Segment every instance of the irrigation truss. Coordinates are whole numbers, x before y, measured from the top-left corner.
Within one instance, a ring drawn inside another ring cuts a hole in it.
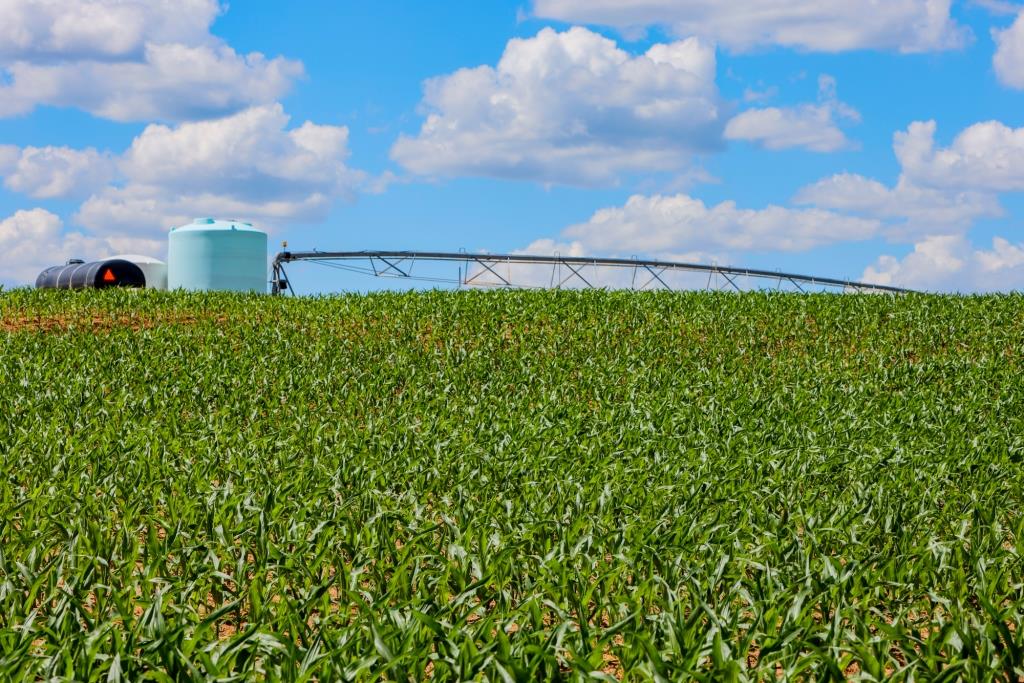
[[[367,276],[475,288],[594,288],[625,289],[641,291],[658,289],[678,291],[699,289],[740,291],[779,289],[802,292],[821,291],[862,293],[907,293],[911,291],[890,286],[783,272],[693,263],[638,259],[454,252],[402,251],[360,251],[338,252],[310,251],[283,251],[275,257],[272,267],[272,292],[278,294],[293,290],[285,270],[285,264],[306,262]]]

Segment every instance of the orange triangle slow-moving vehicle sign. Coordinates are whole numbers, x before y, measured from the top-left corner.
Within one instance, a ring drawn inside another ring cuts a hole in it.
[[[104,273],[102,278],[104,282],[116,282],[117,279],[111,268],[108,267]]]

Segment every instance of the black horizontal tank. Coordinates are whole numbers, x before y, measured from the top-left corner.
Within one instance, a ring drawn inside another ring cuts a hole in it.
[[[41,272],[36,281],[36,287],[43,289],[100,289],[110,287],[125,287],[144,288],[146,284],[145,275],[139,266],[126,260],[115,259],[87,263],[73,260],[62,266],[51,267]]]

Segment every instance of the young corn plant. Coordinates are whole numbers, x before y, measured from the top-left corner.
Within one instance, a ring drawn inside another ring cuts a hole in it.
[[[0,680],[535,681],[1021,680],[1024,676],[1024,570],[1019,549],[1024,527],[1024,297],[984,297],[566,292],[429,292],[308,299],[125,291],[71,292],[12,290],[0,294]]]

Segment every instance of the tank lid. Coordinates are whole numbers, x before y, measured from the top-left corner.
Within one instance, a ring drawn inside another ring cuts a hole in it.
[[[228,230],[256,232],[266,234],[261,230],[255,228],[251,223],[232,219],[228,220],[223,220],[212,218],[195,218],[192,223],[172,228],[170,232],[187,231],[205,231]]]

